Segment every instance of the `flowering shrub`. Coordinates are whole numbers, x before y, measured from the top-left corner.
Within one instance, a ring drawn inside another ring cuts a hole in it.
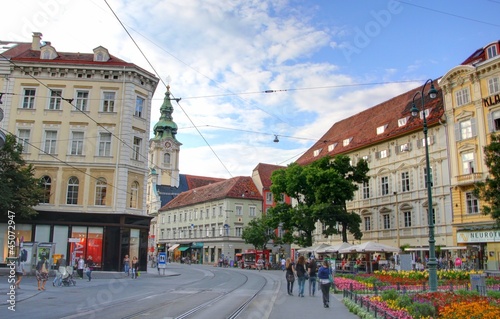
[[[495,319],[500,318],[500,307],[489,304],[487,301],[476,301],[472,302],[464,301],[465,302],[453,303],[449,304],[441,308],[439,318],[444,319],[472,318],[477,319]]]

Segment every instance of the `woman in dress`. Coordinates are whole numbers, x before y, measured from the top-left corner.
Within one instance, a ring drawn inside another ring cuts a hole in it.
[[[293,286],[295,279],[295,268],[294,264],[289,257],[286,260],[285,270],[286,268],[286,273],[287,287],[288,295],[293,296]]]
[[[38,290],[45,290],[45,285],[48,279],[48,273],[49,267],[48,262],[45,257],[44,255],[38,262],[36,266],[36,275],[38,287]]]

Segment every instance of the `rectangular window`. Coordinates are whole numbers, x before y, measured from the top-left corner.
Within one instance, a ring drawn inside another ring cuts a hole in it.
[[[367,199],[370,198],[370,188],[369,181],[365,182],[363,182],[362,191],[363,189],[363,199]]]
[[[384,229],[388,229],[392,228],[390,226],[390,215],[388,214],[384,214],[383,217],[383,227]]]
[[[462,162],[463,174],[470,174],[474,173],[474,153],[470,152],[468,153],[464,153],[461,155],[462,159]]]
[[[99,138],[99,143],[98,156],[111,156],[111,133],[100,133]]]
[[[216,209],[214,206],[212,209],[212,217],[215,218],[216,216]]]
[[[35,103],[36,89],[34,88],[25,88],[23,92],[23,101],[22,108],[25,109],[34,109]]]
[[[50,97],[48,109],[51,110],[60,110],[61,108],[62,94],[62,90],[50,90]]]
[[[410,227],[412,226],[411,219],[411,212],[403,212],[404,218],[404,227]]]
[[[132,158],[137,161],[140,160],[141,150],[142,139],[137,137],[134,137],[133,142],[133,156]]]
[[[19,129],[18,132],[18,143],[22,145],[22,153],[29,153],[29,147],[30,133],[30,129]]]
[[[364,217],[364,230],[366,231],[370,231],[371,229],[371,217],[367,216],[369,217]]]
[[[71,148],[70,154],[73,155],[83,155],[84,132],[74,131],[70,133],[72,133]]]
[[[389,193],[389,177],[387,176],[383,176],[385,177],[381,177],[381,194],[382,196],[390,194]]]
[[[76,93],[76,100],[75,105],[76,109],[80,110],[81,111],[87,111],[88,109],[87,110],[89,95],[89,91],[83,90],[77,90]]]
[[[237,206],[235,207],[236,213],[236,215],[240,216],[243,215],[243,207],[241,206]]]
[[[380,159],[387,158],[388,156],[388,150],[383,150],[381,151],[380,152],[379,157]]]
[[[402,192],[406,192],[410,191],[410,183],[409,172],[407,171],[401,173],[401,190]]]
[[[499,77],[493,77],[495,78],[490,78],[488,81],[488,86],[489,94],[491,95],[500,92],[500,83]]]
[[[478,199],[474,196],[472,192],[467,192],[466,195],[466,205],[467,213],[470,214],[475,214],[479,213],[479,206]]]
[[[398,149],[397,149],[399,153],[408,152],[410,151],[410,143],[406,143],[404,144],[398,145]]]
[[[223,216],[223,206],[219,206],[219,216]]]
[[[52,131],[46,130],[45,133],[44,152],[48,154],[56,154],[57,133],[57,131]]]
[[[145,99],[139,96],[137,96],[136,99],[136,104],[134,116],[141,117],[142,117],[143,113]]]
[[[490,128],[491,131],[494,132],[500,131],[500,109],[499,111],[495,111],[491,113]]]
[[[266,195],[266,204],[272,204],[273,202],[273,194],[271,192],[267,192]]]
[[[249,209],[249,216],[254,217],[256,216],[256,207],[252,206],[250,206]]]
[[[242,235],[242,227],[235,227],[235,236],[237,237],[241,237]]]
[[[460,136],[461,140],[472,138],[472,124],[470,119],[468,120],[462,121],[459,123],[460,129]]]
[[[469,93],[469,89],[468,88],[464,88],[464,89],[459,90],[455,93],[456,101],[457,106],[461,106],[469,103],[470,101]]]
[[[102,108],[102,112],[115,112],[114,106],[115,102],[115,92],[104,92],[103,95],[103,101]]]

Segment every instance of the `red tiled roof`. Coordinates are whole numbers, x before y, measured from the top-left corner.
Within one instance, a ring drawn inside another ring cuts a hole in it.
[[[273,172],[280,169],[285,169],[286,167],[285,166],[275,165],[271,164],[259,163],[254,170],[258,172],[260,178],[264,189],[269,189],[272,184],[271,181],[271,176]]]
[[[154,77],[154,75],[132,63],[127,62],[110,54],[110,59],[104,62],[94,61],[94,53],[88,53],[57,52],[58,56],[54,59],[40,59],[40,51],[32,50],[31,47],[31,43],[21,42],[1,54],[14,62],[29,62],[43,64],[60,64],[61,66],[66,65],[82,65],[105,66],[107,67],[112,66],[123,66],[134,67]],[[0,41],[0,45],[14,42]]]
[[[335,123],[319,140],[296,161],[299,165],[305,165],[314,161],[327,155],[333,156],[356,150],[356,149],[365,148],[369,145],[381,142],[414,131],[423,130],[422,120],[418,117],[411,117],[412,99],[416,92],[421,91],[423,87],[418,87],[355,115]],[[428,126],[435,125],[443,115],[444,110],[441,90],[438,85],[437,80],[433,81],[435,88],[438,92],[437,98],[431,99],[425,96],[425,109],[431,109],[427,120]],[[406,125],[399,127],[397,120],[408,117]],[[385,129],[384,133],[377,135],[377,127],[388,125]],[[417,108],[421,109],[421,100],[419,94],[415,100]],[[353,138],[347,146],[343,146],[343,140]],[[332,151],[328,152],[328,146],[337,143]],[[430,86],[428,84],[424,93],[426,95]],[[318,155],[314,156],[315,150],[320,150]]]
[[[468,65],[485,61],[487,59],[486,54],[486,48],[487,48],[493,44],[497,44],[497,50],[500,49],[500,41],[495,41],[491,43],[490,43],[484,47],[480,48],[477,50],[463,62],[462,61],[462,65]],[[497,54],[500,54],[500,52],[497,51]]]
[[[218,182],[223,181],[226,179],[220,178],[209,177],[203,176],[185,175],[187,184],[189,190]]]
[[[169,209],[177,208],[210,201],[227,198],[238,198],[262,201],[262,197],[256,187],[251,177],[239,176],[197,188],[189,190],[180,194],[162,207],[159,211],[165,211]]]

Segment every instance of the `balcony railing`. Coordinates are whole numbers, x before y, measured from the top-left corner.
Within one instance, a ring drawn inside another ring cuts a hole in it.
[[[466,174],[457,176],[457,181],[458,185],[471,185],[475,183],[483,180],[483,173],[472,173],[470,174]]]

